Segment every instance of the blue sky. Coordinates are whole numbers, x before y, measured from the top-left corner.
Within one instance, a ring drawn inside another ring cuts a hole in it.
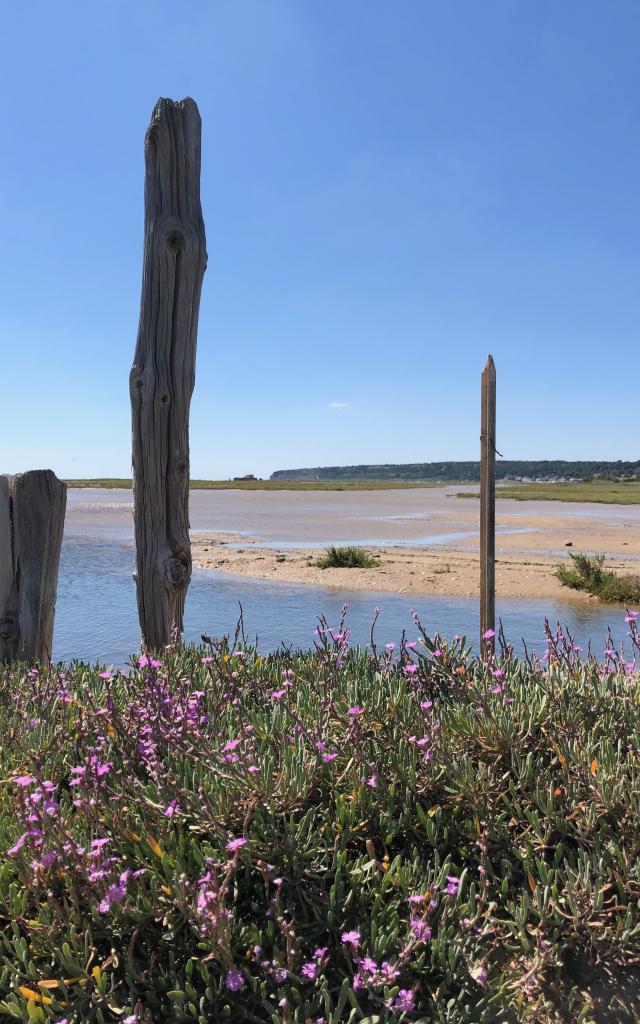
[[[0,348],[3,386],[0,407],[0,471],[50,466],[63,476],[128,475],[130,463],[129,371],[134,349],[140,296],[143,201],[143,138],[156,97],[195,97],[203,119],[202,196],[209,255],[201,306],[196,383],[191,416],[192,476],[213,478],[294,466],[477,458],[479,377],[487,352],[493,352],[498,371],[498,448],[510,458],[638,458],[636,363],[640,317],[640,61],[640,4],[626,1],[406,0],[209,0],[4,4],[0,64],[4,100],[0,147]]]

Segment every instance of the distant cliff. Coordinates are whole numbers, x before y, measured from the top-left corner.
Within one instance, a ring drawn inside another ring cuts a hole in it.
[[[302,481],[325,480],[364,480],[459,481],[480,481],[480,463],[476,461],[451,461],[445,462],[345,466],[339,467],[325,467],[278,470],[271,474],[271,480],[295,480]],[[531,480],[540,481],[608,479],[640,479],[640,460],[633,462],[613,461],[517,460],[496,459],[496,478],[500,480]]]

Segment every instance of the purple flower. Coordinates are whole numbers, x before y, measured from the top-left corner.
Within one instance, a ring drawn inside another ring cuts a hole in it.
[[[322,755],[322,759],[325,764],[329,763],[336,759],[338,755],[335,752],[331,754],[325,753]]]
[[[497,668],[491,670],[491,674],[494,678],[499,679],[504,677],[505,673],[504,669]]]
[[[227,851],[231,852],[235,852],[243,846],[247,844],[248,840],[243,837],[239,837],[230,841],[226,846]]]
[[[366,780],[366,785],[374,789],[378,787],[378,776],[375,772]]]
[[[418,917],[411,918],[410,925],[411,929],[419,942],[426,942],[430,940],[432,936],[432,931],[426,921]]]
[[[459,889],[460,883],[460,879],[455,876],[446,876],[447,883],[447,893],[454,896],[457,895]]]
[[[7,856],[12,856],[16,855],[24,844],[27,838],[29,833],[25,832],[19,838],[12,848],[6,850]]]
[[[173,799],[169,804],[164,812],[164,816],[169,819],[173,817],[178,809],[179,811],[179,805],[177,799]]]
[[[411,1012],[414,1008],[415,995],[413,991],[409,989],[401,989],[391,1005],[392,1012]]]
[[[407,675],[412,675],[418,672],[418,666],[413,663],[407,663],[403,668],[403,672]]]
[[[242,974],[240,970],[234,968],[227,971],[226,978],[226,988],[233,992],[237,992],[243,988],[245,984],[244,976]]]
[[[309,980],[316,980],[318,971],[318,966],[317,962],[312,960],[307,962],[302,965],[301,970],[301,974]]]
[[[286,691],[285,689],[281,689],[274,691],[271,695],[274,700],[279,700],[285,695]]]
[[[354,706],[348,709],[348,714],[353,720],[359,716],[364,713],[363,709],[358,706]]]

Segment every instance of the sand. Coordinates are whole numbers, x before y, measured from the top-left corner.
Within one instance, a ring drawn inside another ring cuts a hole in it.
[[[247,577],[279,582],[308,584],[344,590],[364,590],[410,594],[479,597],[479,539],[477,531],[477,503],[470,502],[455,524],[458,529],[463,518],[472,535],[452,542],[420,547],[367,545],[367,550],[379,557],[380,565],[371,569],[319,569],[313,563],[323,549],[310,547],[260,547],[260,537],[251,542],[239,535],[220,533],[200,533],[192,537],[193,565]],[[538,511],[528,502],[518,513],[497,515],[496,570],[496,591],[501,598],[559,598],[590,602],[593,598],[563,588],[553,574],[558,561],[567,559],[569,551],[607,554],[607,566],[621,573],[640,574],[640,523],[635,515],[607,522],[600,507],[595,515],[574,515],[568,506],[558,503],[558,512]],[[438,529],[445,533],[450,521],[444,513]]]

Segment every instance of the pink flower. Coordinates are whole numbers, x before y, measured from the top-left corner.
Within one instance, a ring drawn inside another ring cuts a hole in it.
[[[378,775],[374,772],[366,781],[367,786],[374,789],[378,787]]]
[[[161,667],[162,662],[146,655],[143,655],[139,660],[138,664],[140,668],[148,667],[157,668]]]
[[[427,700],[420,703],[420,707],[423,711],[429,709],[433,706],[433,702],[431,700]]]
[[[339,756],[335,752],[331,754],[325,753],[322,755],[322,759],[325,764],[327,764],[335,760]]]
[[[174,799],[175,800],[171,801],[164,812],[164,816],[169,819],[173,817],[179,808],[178,800]]]
[[[385,646],[388,651],[392,651],[395,649],[396,645],[395,643],[387,643]]]
[[[367,955],[366,957],[357,960],[357,963],[361,970],[371,975],[375,975],[378,971],[378,967],[377,962]]]
[[[111,671],[107,671],[99,673],[99,677],[103,679],[107,680],[111,679],[112,675]]]
[[[247,844],[248,840],[243,837],[239,837],[230,841],[226,846],[226,850],[230,852],[235,852],[243,846]]]
[[[488,972],[486,964],[482,961],[473,967],[472,967],[469,973],[479,986],[483,987],[486,983],[488,979]]]
[[[487,630],[483,632],[482,637],[484,639],[491,639],[496,636],[495,635],[495,631],[492,629],[487,629]]]
[[[286,691],[285,689],[281,689],[275,691],[271,693],[272,698],[277,701],[279,700],[285,695]]]
[[[634,611],[628,610],[628,614],[625,618],[625,622],[630,623],[635,621],[640,613],[638,611]]]
[[[14,778],[13,781],[14,783],[22,788],[25,788],[37,781],[34,777],[27,775],[23,775]]]
[[[453,895],[457,895],[459,889],[460,883],[460,879],[455,876],[446,876],[447,884],[448,882],[447,889],[448,894]]]
[[[433,657],[437,658],[442,657],[442,651],[439,649],[435,649],[433,652]]]
[[[504,677],[505,673],[504,669],[498,668],[491,670],[491,674],[494,678],[499,679]]]
[[[317,976],[318,970],[318,963],[313,960],[303,964],[301,968],[301,974],[309,980],[315,980]]]
[[[208,664],[212,663],[215,659],[211,656],[206,656],[201,658],[201,663],[205,665]]]
[[[341,941],[350,946],[352,950],[357,950],[359,947],[361,935],[357,930],[352,930],[350,931],[346,931],[341,934]]]
[[[353,719],[357,718],[360,715],[364,713],[362,708],[358,706],[354,706],[348,709],[348,715]]]
[[[407,663],[403,668],[404,673],[407,675],[412,675],[418,672],[418,666],[413,663]]]

